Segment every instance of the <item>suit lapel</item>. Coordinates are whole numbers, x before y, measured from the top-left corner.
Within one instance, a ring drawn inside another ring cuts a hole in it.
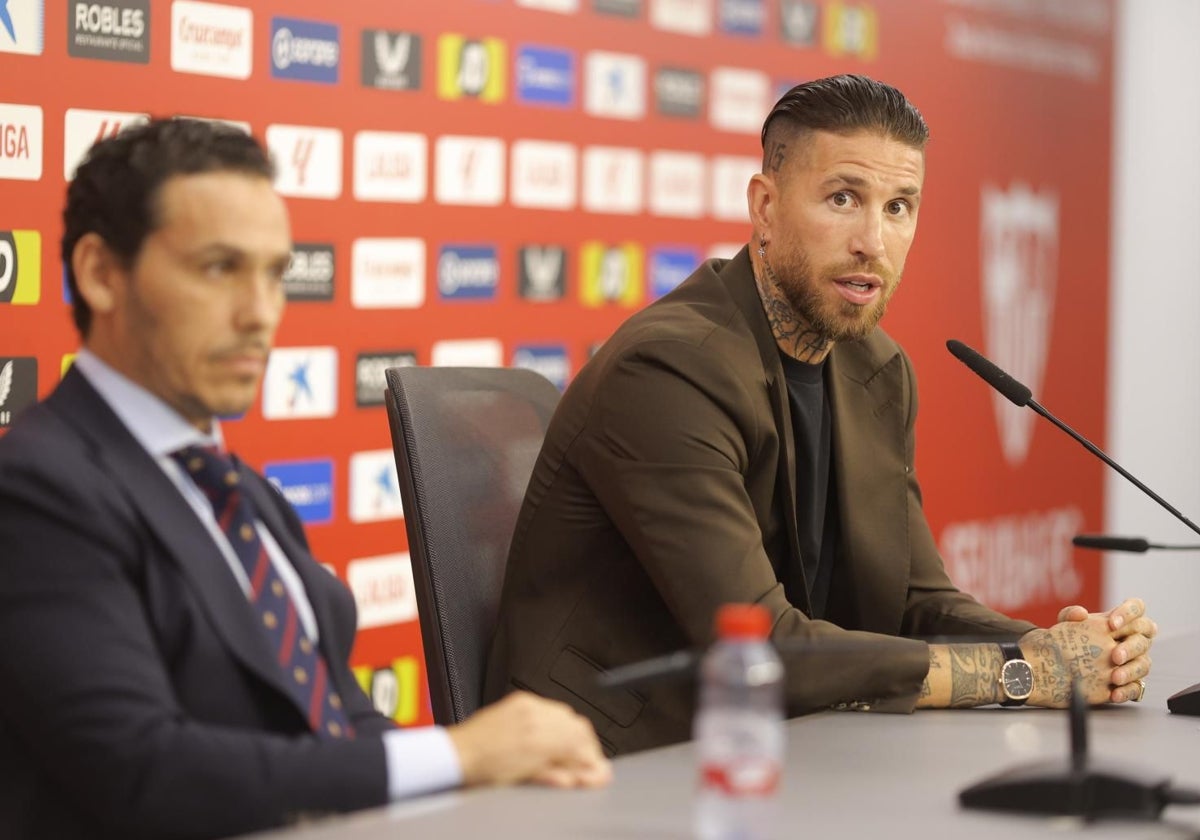
[[[782,512],[788,536],[789,555],[783,568],[776,570],[782,579],[792,582],[787,588],[790,601],[809,615],[813,614],[799,546],[797,514],[795,446],[787,387],[778,348],[770,329],[756,286],[747,248],[743,248],[722,270],[720,276],[755,338],[762,363],[773,420],[779,437],[779,454],[776,479],[777,492],[782,500]]]
[[[287,697],[291,697],[278,664],[246,598],[209,533],[179,491],[80,373],[72,369],[48,400],[82,436],[94,444],[93,455],[111,477],[114,487],[127,496],[146,524],[177,563],[216,630],[237,660]]]
[[[881,361],[869,352],[869,340],[836,346],[829,360],[829,393],[834,420],[833,449],[844,548],[840,557],[849,564],[862,630],[898,635],[904,611],[909,574],[905,421],[896,415],[903,411],[903,361],[898,352]]]

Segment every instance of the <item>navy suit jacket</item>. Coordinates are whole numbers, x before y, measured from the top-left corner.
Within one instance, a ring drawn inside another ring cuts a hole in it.
[[[27,410],[0,441],[0,837],[214,837],[261,829],[308,813],[369,807],[387,801],[386,761],[380,733],[391,727],[358,687],[347,664],[356,625],[354,601],[345,587],[313,560],[294,510],[261,476],[243,466],[243,482],[262,519],[294,565],[313,607],[330,676],[359,735],[353,740],[321,740],[311,735],[304,716],[291,699],[265,635],[209,533],[174,485],[82,375],[72,369],[47,400]]]

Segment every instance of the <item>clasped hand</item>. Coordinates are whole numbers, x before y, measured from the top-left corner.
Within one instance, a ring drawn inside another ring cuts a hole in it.
[[[1064,707],[1069,703],[1072,681],[1077,678],[1088,704],[1117,703],[1138,699],[1142,690],[1138,682],[1148,674],[1151,668],[1150,649],[1158,630],[1156,623],[1146,615],[1145,604],[1140,598],[1132,598],[1106,613],[1090,613],[1082,606],[1069,606],[1060,611],[1057,624],[1049,628],[1030,631],[1020,641],[1023,652],[1035,670],[1035,693],[1029,702],[1043,706]]]

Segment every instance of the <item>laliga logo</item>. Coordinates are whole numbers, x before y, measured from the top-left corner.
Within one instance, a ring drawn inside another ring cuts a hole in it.
[[[1048,190],[1039,194],[1018,181],[1007,192],[984,185],[981,197],[981,260],[983,295],[984,339],[988,354],[998,365],[1037,394],[1041,388],[1047,359],[1056,282],[1059,221],[1057,194]],[[1029,451],[1035,414],[1010,404],[1000,393],[992,393],[1002,451],[1010,465],[1020,465]]]

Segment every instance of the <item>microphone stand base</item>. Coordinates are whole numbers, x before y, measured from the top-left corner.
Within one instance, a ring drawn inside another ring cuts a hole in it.
[[[1166,803],[1165,792],[1170,780],[1148,773],[1135,776],[1128,767],[1114,765],[1106,767],[1095,762],[1086,762],[1078,769],[1069,761],[1048,760],[1014,768],[983,780],[961,791],[959,795],[960,804],[967,808],[1030,814],[1079,816],[1084,818],[1157,819]]]
[[[1188,688],[1180,691],[1170,697],[1167,702],[1168,709],[1175,714],[1194,716],[1200,716],[1200,682]]]

